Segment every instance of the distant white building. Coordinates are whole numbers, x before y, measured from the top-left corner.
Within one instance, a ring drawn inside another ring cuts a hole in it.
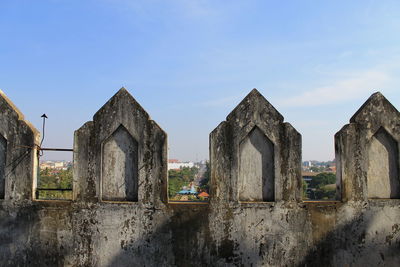
[[[54,162],[54,168],[59,169],[59,168],[63,168],[64,166],[64,162]]]
[[[312,167],[313,165],[311,161],[306,161],[302,164],[307,167]]]
[[[182,168],[187,167],[191,168],[194,167],[194,163],[192,162],[181,162],[178,160],[174,159],[170,159],[169,161],[168,159],[168,170],[177,170]]]
[[[70,165],[70,162],[60,161],[45,161],[40,163],[40,169],[42,170],[46,169],[50,169],[67,170],[69,165]]]

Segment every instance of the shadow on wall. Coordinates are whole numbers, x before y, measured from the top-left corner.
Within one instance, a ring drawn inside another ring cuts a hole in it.
[[[229,152],[216,159],[221,162],[221,176],[214,174],[213,183],[219,185],[214,188],[220,198],[213,198],[210,205],[176,205],[157,203],[166,174],[161,169],[166,158],[163,133],[160,129],[157,137],[148,138],[149,147],[158,142],[159,152],[148,149],[155,156],[146,161],[148,174],[143,181],[143,191],[148,195],[145,200],[131,205],[79,202],[65,204],[32,202],[27,197],[19,202],[3,202],[0,208],[0,261],[6,266],[63,266],[67,265],[88,266],[228,266],[252,265],[257,266],[279,265],[318,266],[341,266],[345,265],[366,266],[374,265],[400,266],[400,208],[398,200],[360,200],[334,204],[329,208],[327,203],[309,204],[300,203],[296,196],[298,189],[300,153],[285,158],[286,153],[300,150],[300,136],[288,125],[280,140],[286,140],[284,136],[292,136],[290,145],[282,141],[274,144],[284,146],[282,154],[282,175],[277,177],[279,184],[277,188],[292,188],[282,200],[271,203],[247,203],[243,205],[229,196],[237,194],[237,188],[229,185],[231,172],[223,172],[231,166],[232,148],[229,142],[221,141],[218,146]],[[250,187],[265,187],[263,192],[258,191],[256,196],[266,198],[265,189],[269,192],[264,180],[274,176],[274,165],[264,166],[266,159],[273,163],[274,146],[263,133],[250,132],[248,152],[249,165],[254,154],[258,157],[257,168],[258,182],[249,181]],[[129,145],[118,141],[111,149],[119,149],[117,162],[123,162],[118,170],[110,163],[111,176],[118,187],[117,194],[127,194],[126,188],[120,190],[119,185],[128,185],[127,173],[132,170],[126,162],[136,161],[130,153],[135,150],[132,141],[123,132],[123,140],[128,140]],[[400,163],[390,164],[393,157],[398,161],[398,151],[388,151],[386,142],[393,147],[393,142],[384,134],[378,134],[376,138],[389,155],[389,175],[394,173],[390,171]],[[231,138],[231,132],[227,130],[226,134],[216,135],[216,139]],[[275,124],[283,126],[282,120],[277,119]],[[158,163],[161,171],[155,172]],[[126,172],[115,176],[116,171]],[[159,159],[153,166],[153,159]],[[125,90],[119,97],[124,98]],[[259,95],[254,91],[254,98]],[[364,176],[359,175],[360,182]],[[356,190],[350,192],[355,195]],[[272,176],[265,175],[271,172]]]
[[[107,266],[204,266],[212,266],[210,259],[210,249],[213,245],[207,230],[208,229],[209,211],[207,206],[174,205],[170,211],[174,213],[169,220],[159,225],[154,226],[155,229],[135,240],[134,238],[120,241],[122,250],[115,256]],[[157,216],[149,210],[151,212],[144,215],[150,217]]]
[[[32,205],[9,210],[0,209],[0,258],[1,266],[64,266],[64,260],[66,256],[66,249],[59,249],[59,244],[49,241],[52,240],[57,240],[57,238],[53,239],[48,239],[43,242],[40,239],[50,234],[53,238],[57,236],[57,232],[54,228],[53,231],[49,227],[45,233],[41,227],[41,219],[39,215],[40,210],[38,206]]]
[[[369,176],[368,183],[368,193],[370,198],[400,198],[399,164],[399,156],[398,145],[395,139],[381,126],[371,139],[369,150],[370,163],[368,171]]]
[[[252,257],[253,266],[268,266],[269,263],[281,260],[281,265],[292,264],[291,254],[282,259],[281,252],[274,247],[278,240],[270,240],[268,245],[260,246],[256,255],[251,245],[227,238],[218,244],[210,232],[210,212],[209,207],[179,206],[170,208],[173,213],[169,220],[154,227],[154,231],[149,231],[138,238],[132,237],[133,242],[121,241],[120,252],[111,259],[108,266],[238,266],[248,263],[248,258]],[[305,257],[297,259],[297,266],[343,266],[347,264],[357,266],[400,266],[400,216],[398,204],[388,205],[378,201],[365,209],[365,203],[357,203],[356,209],[364,210],[341,224],[334,227],[333,231],[327,231],[318,219],[321,214],[320,208],[308,207],[314,231],[309,233],[305,230],[302,235],[296,235],[303,240],[295,240],[299,244],[303,244],[308,239],[308,235],[316,235],[318,231],[322,232],[320,241],[313,244],[313,249],[307,252]],[[96,250],[94,234],[83,223],[77,227],[87,231],[83,233],[73,231],[76,239],[80,239],[77,243],[86,244],[85,249],[79,252],[76,247],[64,248],[56,241],[62,231],[51,226],[58,227],[61,223],[58,218],[62,217],[69,218],[66,214],[60,215],[64,211],[48,211],[46,216],[38,216],[41,212],[38,206],[20,207],[15,211],[9,211],[1,210],[0,233],[1,242],[0,257],[3,266],[66,266],[68,256],[78,253],[84,253],[85,262],[89,267],[99,263],[94,257]],[[153,217],[157,211],[149,211],[146,216]],[[298,246],[298,251],[307,250],[307,247]],[[46,231],[42,228],[41,223],[46,223]],[[236,235],[246,235],[247,231]],[[264,218],[268,219],[268,211]],[[15,247],[18,251],[10,251]],[[49,224],[50,219],[55,222]],[[79,211],[76,216],[82,215]],[[98,224],[102,222],[89,222]],[[10,258],[11,253],[15,256]]]
[[[342,223],[336,222],[333,230],[325,232],[320,240],[314,244],[312,249],[308,251],[306,256],[300,261],[297,266],[395,266],[400,266],[400,238],[399,205],[395,203],[389,206],[383,202],[370,202],[370,207],[364,208],[369,204],[360,202],[354,208],[362,211]],[[317,218],[314,222],[320,223],[313,226],[313,234],[319,231],[324,232],[324,226]],[[321,214],[321,209],[310,207],[310,213],[311,217],[318,218]]]
[[[258,246],[260,251],[254,251],[254,245],[243,243],[239,240],[223,239],[219,243],[213,238],[209,228],[211,219],[208,208],[174,208],[174,214],[169,221],[159,226],[155,231],[141,237],[132,243],[121,245],[122,249],[107,266],[113,267],[118,266],[205,266],[243,266],[250,262],[255,266],[271,266],[278,261],[281,266],[331,266],[400,266],[400,229],[399,216],[398,209],[395,205],[391,206],[392,211],[387,214],[388,210],[379,212],[381,203],[359,213],[342,224],[334,226],[332,232],[327,225],[313,225],[314,230],[310,232],[304,231],[302,235],[292,235],[302,238],[295,241],[299,244],[304,244],[310,239],[310,235],[315,235],[318,231],[322,232],[322,238],[312,246],[297,246],[295,254],[306,255],[302,258],[297,258],[293,255],[288,254],[282,257],[282,252],[275,246],[286,239],[270,239],[266,244]],[[314,217],[312,223],[317,223],[321,210],[310,207],[310,216]],[[356,209],[362,209],[364,203],[358,203]],[[244,233],[235,233],[236,236],[247,235]],[[255,237],[253,241],[256,244],[259,237]],[[331,213],[333,218],[337,217],[335,213]],[[265,219],[269,218],[266,211]],[[314,248],[308,251],[309,247]]]
[[[127,240],[121,241],[121,246],[122,250],[106,265],[110,267],[145,266],[176,266],[180,267],[197,266],[240,266],[242,257],[255,253],[247,248],[245,244],[241,244],[241,251],[238,251],[239,243],[229,239],[227,235],[219,244],[214,240],[210,230],[210,211],[209,206],[175,205],[170,205],[170,210],[173,214],[168,221],[156,227],[156,229],[141,237],[133,242]],[[221,222],[222,225],[230,222]],[[261,266],[257,264],[253,266]]]

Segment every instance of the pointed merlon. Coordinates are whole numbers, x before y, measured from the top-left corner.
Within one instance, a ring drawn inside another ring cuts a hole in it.
[[[283,122],[284,118],[272,104],[255,88],[251,90],[251,91],[234,109],[227,117],[227,120],[230,120],[235,113],[244,111],[245,110],[249,110],[248,107],[251,107],[251,109],[261,108],[272,115],[279,121]]]
[[[129,104],[136,109],[143,113],[143,115],[150,119],[150,117],[146,111],[144,109],[128,91],[126,88],[123,87],[119,89],[117,93],[113,96],[98,110],[94,116],[95,117],[99,115],[101,113],[109,106],[113,106],[117,107],[119,102],[123,102],[126,104],[130,103]]]
[[[379,92],[375,92],[377,93],[372,94],[363,105],[359,108],[355,114],[351,117],[350,122],[353,123],[364,121],[367,117],[376,116],[382,116],[384,112],[388,114],[390,113],[394,114],[398,117],[400,115],[398,110],[391,104],[389,100],[386,99],[384,95]]]

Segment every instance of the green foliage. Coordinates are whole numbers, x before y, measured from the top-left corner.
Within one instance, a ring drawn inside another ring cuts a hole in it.
[[[336,175],[333,173],[324,173],[324,172],[319,174],[314,177],[313,178],[308,187],[312,190],[311,191],[308,195],[309,199],[320,200],[330,200],[335,198],[336,193],[336,189],[335,185],[336,181]]]
[[[307,194],[307,190],[308,186],[307,182],[303,180],[302,182],[303,194],[303,198],[307,198],[308,197]]]
[[[183,186],[187,184],[181,177],[175,176],[171,178],[169,178],[168,183],[169,181],[168,188],[168,194],[170,198],[175,196],[182,188]]]
[[[210,175],[211,177],[210,169],[210,165],[208,160],[206,163],[206,170],[204,174],[203,178],[200,182],[200,189],[204,191],[209,192],[209,190],[210,184],[209,186],[210,180]]]
[[[321,166],[312,166],[311,168],[310,166],[310,171],[313,172],[323,172],[325,169],[325,167]]]
[[[72,168],[68,168],[67,170],[51,170],[47,168],[39,172],[38,183],[37,187],[39,188],[37,198],[40,199],[72,199],[72,183],[73,179]],[[68,191],[46,190],[44,189],[68,189]]]
[[[310,187],[318,189],[326,185],[331,184],[335,184],[336,182],[336,176],[334,173],[330,173],[322,172],[324,173],[320,173],[315,176],[310,183]]]
[[[169,170],[168,173],[169,174],[168,181],[168,194],[170,198],[175,196],[182,188],[183,186],[187,185],[194,180],[195,177],[198,172],[198,168],[194,167],[190,168],[191,167],[184,167],[178,170]]]
[[[330,200],[335,199],[336,191],[337,190],[327,187],[322,187],[314,191],[315,199]]]
[[[199,201],[199,200],[196,196],[192,195],[189,195],[188,197],[188,201]]]
[[[179,178],[188,183],[192,182],[194,180],[195,176],[198,172],[198,168],[194,167],[184,167],[178,170],[169,170],[169,179],[174,178]]]
[[[72,198],[72,191],[54,191],[38,190],[38,192],[37,199],[48,200],[71,200]]]

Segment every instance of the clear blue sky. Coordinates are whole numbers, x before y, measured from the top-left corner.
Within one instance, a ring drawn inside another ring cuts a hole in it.
[[[40,130],[41,124],[40,114],[45,113],[49,116],[45,147],[72,147],[73,131],[92,118],[93,114],[122,86],[126,87],[149,113],[169,135],[169,157],[183,160],[208,159],[208,135],[252,88],[257,88],[303,136],[303,159],[329,160],[334,158],[333,136],[372,93],[379,90],[398,108],[400,108],[400,6],[399,0],[387,1],[283,1],[249,0],[245,1],[151,0],[37,0],[0,0],[0,87],[14,102],[31,122]]]

